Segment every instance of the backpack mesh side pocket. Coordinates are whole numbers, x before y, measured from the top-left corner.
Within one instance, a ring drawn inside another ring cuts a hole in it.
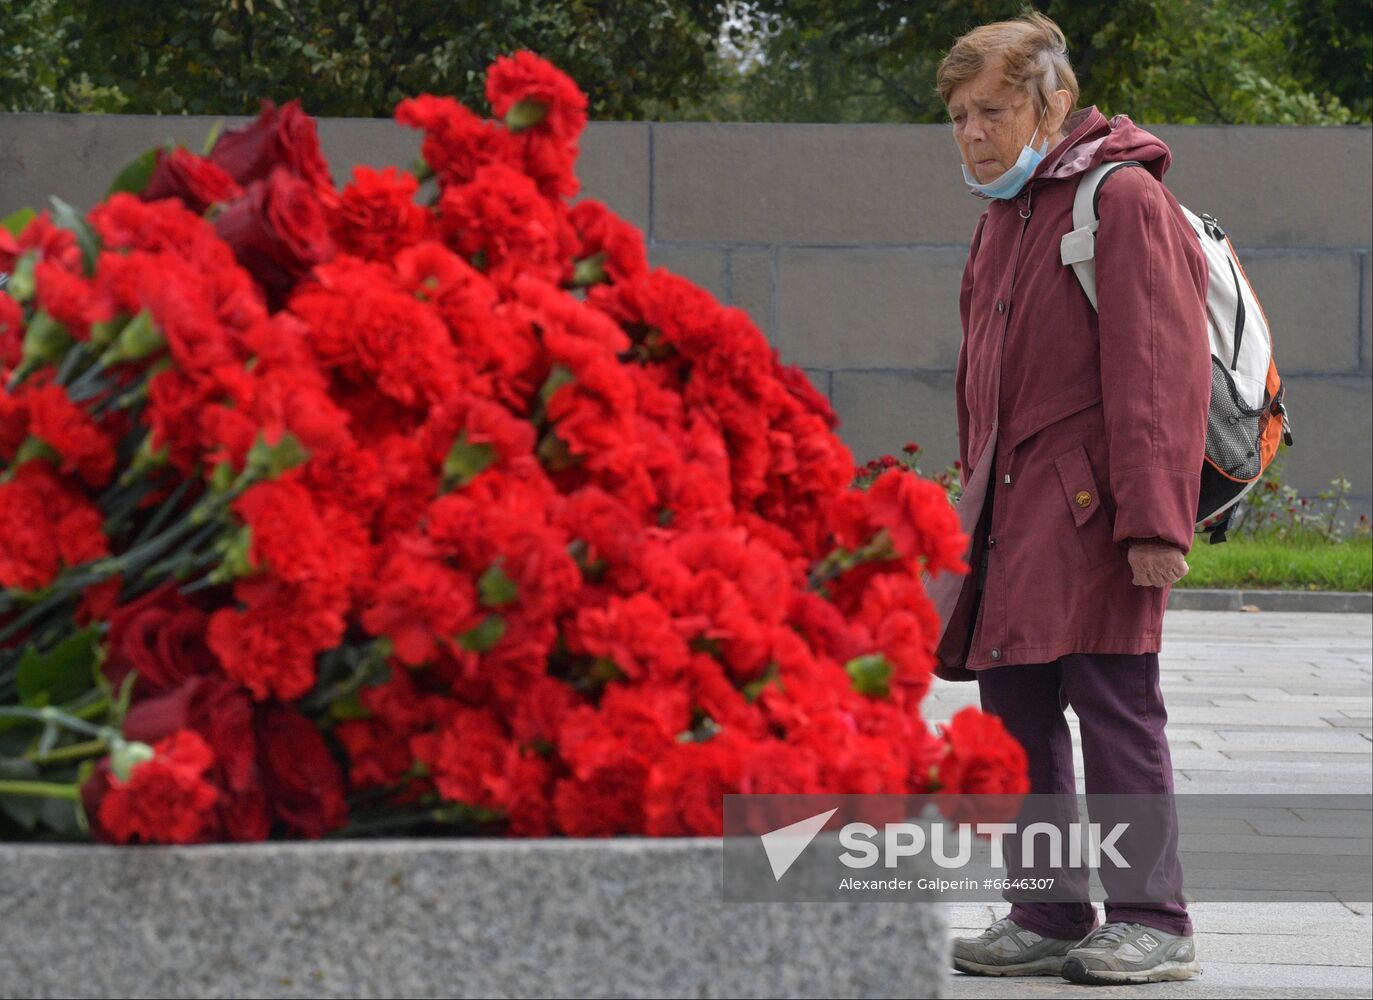
[[[1211,397],[1209,406],[1206,457],[1201,477],[1197,521],[1202,522],[1209,520],[1232,506],[1252,487],[1262,473],[1261,437],[1272,417],[1267,400],[1257,409],[1248,407],[1242,399],[1224,363],[1213,355]]]

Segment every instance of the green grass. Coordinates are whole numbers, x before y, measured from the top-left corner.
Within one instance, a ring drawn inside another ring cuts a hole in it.
[[[1206,535],[1198,535],[1187,557],[1190,569],[1187,575],[1174,584],[1176,588],[1276,589],[1346,591],[1368,591],[1373,589],[1373,542],[1368,537],[1332,543],[1316,537],[1294,540],[1283,540],[1236,536],[1219,545],[1211,545]]]

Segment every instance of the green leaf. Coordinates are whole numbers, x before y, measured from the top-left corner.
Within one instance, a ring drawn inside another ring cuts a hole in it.
[[[536,125],[544,119],[547,113],[547,104],[534,100],[523,100],[511,106],[507,112],[504,120],[507,127],[514,131],[519,131]]]
[[[99,251],[99,243],[94,231],[76,209],[56,196],[49,196],[53,211],[53,221],[57,226],[70,230],[75,234],[77,242],[82,254],[85,271],[87,275],[93,274]]]
[[[743,686],[742,692],[746,700],[750,703],[756,701],[770,683],[775,685],[779,691],[784,689],[779,673],[779,663],[773,659],[761,676]]]
[[[119,334],[114,346],[118,360],[125,361],[142,359],[165,346],[166,342],[165,338],[154,322],[150,312],[144,308],[126,324]]]
[[[44,800],[37,796],[5,794],[0,794],[0,808],[26,831],[32,833],[41,820]],[[32,781],[41,780],[41,775],[37,766],[26,760],[0,758],[0,780],[13,780]]]
[[[32,707],[42,707],[47,704],[60,705],[73,700],[95,685],[91,669],[97,653],[98,630],[94,625],[69,636],[44,655],[31,646],[25,650],[17,669],[17,683],[21,704]]]
[[[208,157],[213,150],[225,126],[225,120],[221,118],[216,120],[212,126],[202,147],[201,156]]]
[[[0,228],[4,228],[13,236],[17,238],[36,215],[32,208],[26,207],[19,209],[0,220]]]
[[[487,444],[473,444],[468,441],[465,429],[454,443],[445,459],[443,469],[444,486],[446,491],[466,484],[495,461],[496,455],[494,448]]]
[[[506,626],[504,619],[497,615],[490,615],[479,625],[458,637],[459,646],[467,650],[477,652],[484,652],[493,648],[505,634]]]
[[[244,524],[220,536],[214,542],[214,550],[221,554],[221,562],[210,574],[210,579],[221,583],[251,576],[259,572],[260,568],[254,564],[251,558],[252,532],[251,526]]]
[[[20,303],[24,303],[34,296],[36,290],[35,271],[38,255],[37,250],[30,250],[19,257],[11,273],[5,290],[11,298]]]
[[[604,266],[607,256],[605,252],[599,252],[591,256],[574,261],[573,284],[577,286],[586,286],[598,283],[607,279],[607,273]]]
[[[886,697],[889,693],[889,687],[892,665],[883,654],[878,653],[853,658],[846,663],[845,668],[850,677],[854,687],[860,693],[871,696]]]
[[[488,607],[497,607],[514,602],[518,597],[518,585],[503,570],[499,565],[492,565],[478,580],[478,588],[481,605]]]
[[[283,433],[280,439],[274,444],[268,445],[260,430],[247,455],[246,466],[251,470],[253,478],[275,479],[288,470],[304,463],[309,457],[309,453],[294,434],[288,431]]]
[[[45,311],[40,310],[34,314],[26,329],[22,345],[22,358],[26,365],[60,362],[74,341],[64,324],[54,318]]]
[[[575,377],[569,368],[560,364],[556,364],[552,368],[545,382],[540,390],[540,399],[546,405],[553,395],[563,386],[575,381]]]
[[[106,197],[122,192],[140,195],[146,188],[156,165],[158,147],[154,147],[141,154],[125,166],[116,176],[106,193]]]

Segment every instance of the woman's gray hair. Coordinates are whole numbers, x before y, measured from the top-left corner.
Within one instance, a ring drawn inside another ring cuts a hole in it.
[[[953,90],[979,73],[988,60],[1000,58],[1007,81],[1027,92],[1035,101],[1039,112],[1049,106],[1049,98],[1056,90],[1068,90],[1071,96],[1071,108],[1076,106],[1080,93],[1076,77],[1069,60],[1066,39],[1062,31],[1051,19],[1035,10],[1013,20],[998,22],[978,27],[960,37],[940,64],[937,76],[937,85],[941,99],[947,105]]]

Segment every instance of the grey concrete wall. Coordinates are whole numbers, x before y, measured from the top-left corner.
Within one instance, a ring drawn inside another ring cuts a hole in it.
[[[942,997],[948,987],[949,944],[945,910],[933,891],[914,891],[900,903],[850,897],[822,903],[724,902],[721,839],[616,837],[583,839],[441,838],[140,847],[0,843],[0,998],[163,997],[314,998],[545,997]],[[914,877],[943,874],[929,865]]]
[[[585,195],[600,198],[645,230],[653,262],[676,270],[748,312],[788,362],[803,366],[842,416],[841,432],[860,462],[917,440],[926,450],[925,470],[936,471],[957,456],[952,380],[960,336],[956,296],[968,240],[981,207],[962,185],[951,137],[944,126],[672,123],[592,123],[586,132],[579,169]],[[1297,447],[1283,454],[1285,478],[1312,496],[1339,473],[1352,481],[1355,512],[1373,510],[1373,347],[1370,343],[1370,246],[1373,242],[1373,130],[1360,128],[1160,126],[1152,128],[1174,151],[1168,183],[1184,205],[1219,216],[1234,239],[1273,326],[1279,368],[1286,379]],[[55,193],[80,206],[93,202],[119,166],[156,141],[170,136],[198,148],[212,119],[123,116],[0,115],[0,215]],[[385,121],[323,119],[319,129],[338,181],[356,164],[411,163],[418,150],[416,134]]]

